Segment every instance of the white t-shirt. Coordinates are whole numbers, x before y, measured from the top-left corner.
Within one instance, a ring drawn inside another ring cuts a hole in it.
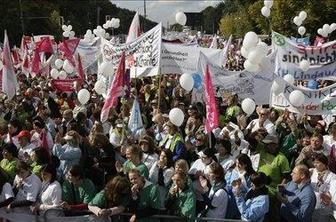
[[[227,192],[222,189],[216,190],[218,191],[214,193],[214,191],[212,188],[209,193],[209,197],[212,197],[211,205],[215,208],[213,209],[209,209],[206,215],[206,217],[211,218],[225,219],[226,214],[227,210],[228,202],[228,196]]]
[[[60,205],[62,201],[62,189],[60,183],[57,181],[52,182],[54,183],[49,184],[45,182],[42,183],[42,190],[40,195],[40,199],[41,203],[40,208],[41,210],[45,210],[53,208],[60,206]]]
[[[259,119],[255,119],[251,121],[246,128],[249,129],[251,129],[251,133],[255,132],[256,131],[260,128],[262,127],[266,129],[267,133],[271,135],[277,135],[276,133],[276,129],[273,123],[268,119],[267,118],[262,126],[260,126]],[[253,129],[252,127],[253,124]]]
[[[26,153],[30,156],[32,155],[33,151],[36,147],[34,144],[30,143],[29,143],[24,147],[20,148],[20,149],[18,153],[18,155],[19,159],[23,160],[24,154],[25,153]]]
[[[3,202],[8,199],[14,197],[14,195],[11,185],[9,183],[5,183],[2,188],[1,194],[0,197],[0,202]]]
[[[336,142],[333,138],[332,135],[326,135],[324,136],[323,137],[323,146],[327,153],[330,154],[331,149],[334,144],[336,147]]]
[[[21,200],[26,200],[30,201],[35,202],[39,193],[41,189],[41,181],[38,176],[34,175],[36,174],[32,174],[22,181],[22,178],[20,178],[17,174],[15,177],[13,185],[15,186],[15,185],[20,183],[21,180],[22,182],[22,186],[20,188],[16,196],[16,200],[23,201]]]

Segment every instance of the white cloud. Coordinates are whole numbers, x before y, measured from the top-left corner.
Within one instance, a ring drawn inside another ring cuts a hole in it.
[[[168,20],[170,24],[175,23],[175,15],[178,11],[191,12],[198,12],[209,6],[215,6],[223,0],[203,1],[172,1],[174,0],[168,1],[152,1],[146,0],[146,9],[148,18],[152,20],[158,22],[162,22],[165,26]],[[144,1],[142,0],[135,1],[117,0],[110,1],[115,4],[119,7],[137,11],[143,15],[144,9]]]

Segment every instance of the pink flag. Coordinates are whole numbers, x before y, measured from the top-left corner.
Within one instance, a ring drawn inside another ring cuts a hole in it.
[[[118,102],[118,98],[123,95],[123,91],[125,72],[125,53],[123,52],[121,56],[121,57],[118,68],[111,85],[108,93],[103,107],[101,113],[101,122],[105,122],[108,118],[110,108],[116,107]]]
[[[32,77],[34,77],[40,73],[40,55],[38,50],[36,49],[35,48],[32,60],[31,69],[31,73]]]
[[[141,35],[140,23],[138,11],[134,16],[134,17],[130,26],[128,34],[126,41],[126,43],[132,42],[133,41],[138,37]]]
[[[26,73],[27,76],[29,76],[30,60],[27,50],[26,49],[24,55],[23,60],[21,66],[22,66],[22,70],[25,74]]]
[[[63,52],[66,59],[68,59],[73,66],[73,67],[77,67],[75,65],[75,60],[73,56],[79,43],[80,39],[79,38],[75,38],[73,39],[69,39],[65,40],[58,45],[58,49],[62,52]]]
[[[80,79],[82,83],[85,79],[85,74],[83,69],[80,55],[78,53],[77,62],[77,68],[78,78],[78,82]]]
[[[2,56],[3,67],[2,80],[2,91],[6,93],[9,100],[10,100],[15,96],[17,85],[17,78],[15,73],[13,64],[11,56],[10,48],[7,33],[6,29],[4,35],[4,44]]]
[[[213,88],[212,81],[208,64],[206,64],[206,67],[203,67],[203,72],[205,76],[204,82],[205,88],[205,98],[208,98],[205,100],[206,104],[206,113],[205,128],[208,133],[212,131],[214,129],[218,127],[218,112]]]
[[[43,52],[53,54],[54,51],[53,48],[51,39],[48,37],[43,37],[42,36],[41,41],[40,41],[36,43],[35,50],[39,52],[39,53]]]

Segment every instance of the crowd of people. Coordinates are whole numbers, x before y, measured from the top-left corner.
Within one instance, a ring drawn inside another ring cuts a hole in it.
[[[334,220],[336,215],[336,174],[336,125],[334,120],[328,121],[320,116],[300,115],[267,107],[258,107],[253,115],[248,117],[242,112],[237,95],[225,95],[217,99],[220,116],[220,127],[207,134],[204,129],[205,107],[202,103],[191,104],[191,93],[186,93],[178,83],[179,75],[166,75],[159,79],[147,78],[135,80],[129,98],[121,98],[117,108],[110,110],[108,122],[99,122],[104,99],[92,91],[90,102],[85,105],[80,105],[75,92],[69,94],[55,91],[44,77],[29,78],[18,72],[20,88],[13,100],[1,99],[1,122],[0,126],[2,159],[0,163],[1,208],[7,212],[24,212],[28,214],[41,214],[53,208],[53,216],[71,216],[91,213],[100,218],[105,218],[125,212],[131,213],[130,221],[147,221],[154,220],[150,215],[163,214],[180,216],[189,220],[199,217],[222,219],[239,219],[251,221],[325,221]],[[132,135],[127,127],[132,103],[136,97],[139,101],[145,130],[139,135]],[[172,107],[177,107],[185,112],[185,121],[179,128],[171,122],[167,114]],[[85,87],[92,90],[97,75],[87,76]]]

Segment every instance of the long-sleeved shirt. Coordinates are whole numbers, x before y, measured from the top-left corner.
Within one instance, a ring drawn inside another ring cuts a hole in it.
[[[244,220],[250,221],[261,222],[263,221],[264,217],[269,210],[269,199],[268,195],[260,195],[256,197],[249,199],[245,201],[245,200],[242,194],[241,196],[237,197],[236,196],[236,201],[239,211],[241,214],[241,219]]]
[[[78,163],[81,157],[81,149],[77,147],[73,147],[68,144],[66,144],[62,146],[59,144],[55,144],[53,150],[54,155],[58,157],[60,159],[61,165],[62,166],[60,166],[64,177],[68,171],[71,167],[72,166]]]
[[[304,184],[297,184],[292,181],[287,184],[286,189],[284,193],[289,201],[282,204],[280,210],[280,214],[283,220],[288,221],[307,222],[312,221],[312,214],[314,210],[316,203],[316,199],[315,195],[314,190],[310,182],[310,181]]]

